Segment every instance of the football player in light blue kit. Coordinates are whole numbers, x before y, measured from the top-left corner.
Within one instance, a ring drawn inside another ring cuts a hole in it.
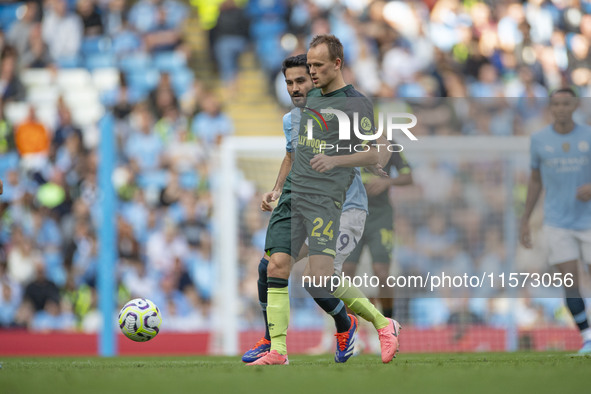
[[[273,211],[271,203],[279,198],[281,191],[291,169],[292,160],[291,155],[295,152],[301,115],[301,109],[305,104],[307,92],[313,87],[306,65],[306,55],[299,55],[285,59],[283,71],[286,78],[288,91],[296,108],[285,114],[283,118],[283,129],[286,140],[286,154],[281,165],[275,186],[272,191],[264,194],[262,198],[261,209],[265,211]],[[344,262],[362,236],[368,211],[366,191],[361,180],[360,170],[356,169],[356,175],[347,191],[342,210],[337,245],[337,251],[334,261],[335,274],[340,274]],[[318,305],[334,319],[337,330],[337,349],[335,357],[336,362],[345,362],[352,355],[354,346],[357,327],[356,318],[347,314],[344,302],[327,293],[327,298],[314,298]],[[383,316],[368,299],[360,293],[351,309],[374,325],[378,331],[382,352],[382,362],[389,362],[395,355],[398,350],[398,335],[400,328],[399,323]],[[267,273],[268,259],[266,255],[260,260],[258,287],[259,301],[263,310],[263,315],[267,324],[266,308],[267,294]],[[267,326],[265,336],[243,355],[242,361],[250,363],[266,355],[270,348],[270,338]],[[345,350],[339,350],[338,337],[340,331],[347,332],[351,327],[354,332]],[[307,253],[305,246],[297,259],[303,258]],[[294,73],[287,70],[300,68],[300,72]],[[383,161],[389,160],[389,153],[385,153],[386,157]],[[394,329],[395,336],[391,335]]]
[[[544,206],[544,225],[543,230],[545,241],[549,248],[549,263],[561,271],[563,280],[566,274],[573,275],[573,286],[565,287],[566,303],[582,335],[583,343],[580,353],[591,353],[591,334],[585,308],[585,303],[579,291],[578,260],[591,264],[591,127],[576,124],[573,120],[573,113],[579,104],[574,90],[562,87],[551,94],[549,108],[554,119],[553,124],[531,136],[531,173],[528,185],[525,211],[521,222],[520,239],[523,247],[532,248],[529,225],[529,219],[543,188],[546,192]]]

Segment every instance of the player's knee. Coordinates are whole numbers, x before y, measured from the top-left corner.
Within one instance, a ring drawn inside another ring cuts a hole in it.
[[[357,269],[357,265],[353,262],[346,262],[343,264],[342,273],[346,276],[351,277],[355,275]]]
[[[286,258],[280,257],[276,257],[273,255],[270,260],[267,267],[267,277],[280,278],[288,278],[290,271],[290,261],[289,256]]]

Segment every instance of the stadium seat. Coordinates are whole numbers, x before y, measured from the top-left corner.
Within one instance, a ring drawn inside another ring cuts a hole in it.
[[[120,68],[126,73],[137,72],[142,72],[147,69],[151,68],[151,57],[144,53],[134,53],[134,54],[126,56],[121,59],[119,63]]]
[[[273,15],[274,16],[283,16],[287,15],[288,10],[287,1],[283,0],[252,0],[248,2],[247,8],[247,12],[252,18],[256,18]]]
[[[52,73],[49,69],[24,69],[20,74],[20,79],[23,84],[28,87],[33,86],[38,86],[40,85],[44,86],[52,84],[54,77]]]
[[[86,87],[92,84],[90,73],[85,69],[68,69],[66,70],[59,70],[57,77],[57,83],[59,87],[63,90],[67,90]]]
[[[143,92],[148,92],[155,88],[158,83],[160,77],[160,73],[154,69],[146,69],[144,70],[136,71],[126,74],[127,79],[130,86],[135,88]]]
[[[60,91],[58,87],[54,85],[48,86],[33,86],[28,89],[27,98],[28,102],[34,105],[55,105],[58,100],[60,95]]]
[[[84,88],[71,89],[64,92],[64,99],[67,105],[71,107],[76,106],[76,107],[85,106],[93,106],[99,104],[99,95],[95,88],[91,85]]]
[[[4,114],[6,118],[12,125],[16,125],[20,124],[24,120],[25,120],[28,114],[29,110],[30,104],[26,102],[9,102],[5,104],[4,110]]]
[[[116,34],[112,39],[111,48],[112,52],[118,56],[131,53],[137,51],[141,48],[142,42],[141,37],[136,33],[128,30],[124,30]]]
[[[62,69],[69,69],[76,68],[80,67],[81,63],[81,61],[79,57],[75,56],[76,57],[58,58],[56,61],[57,66]]]
[[[117,62],[115,55],[108,53],[95,53],[97,54],[88,55],[85,61],[85,65],[88,70],[92,71],[96,69],[111,68],[116,66]]]
[[[120,84],[120,79],[119,70],[116,68],[101,68],[93,71],[92,76],[93,83],[96,89],[100,92],[116,89]]]
[[[39,105],[35,105],[36,115],[39,121],[49,129],[54,130],[58,123],[58,116],[57,107],[53,104],[41,104]]]
[[[18,19],[18,15],[25,11],[23,10],[19,10],[20,7],[23,6],[23,3],[15,3],[13,4],[7,4],[0,6],[0,30],[4,32],[8,31],[13,23]]]
[[[177,52],[166,52],[157,54],[154,58],[153,63],[155,68],[162,72],[169,72],[173,73],[184,68],[186,65],[186,58],[181,54]]]
[[[94,37],[87,37],[83,39],[80,50],[82,55],[85,56],[107,53],[111,53],[111,41],[109,38],[102,36],[96,36]]]
[[[81,106],[73,105],[71,108],[73,123],[81,127],[87,127],[93,125],[103,116],[104,112],[104,108],[99,102],[95,105],[85,105]]]

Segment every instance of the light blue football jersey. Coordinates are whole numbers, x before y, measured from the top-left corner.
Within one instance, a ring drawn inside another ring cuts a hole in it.
[[[359,168],[355,168],[355,176],[346,194],[342,210],[344,211],[356,208],[368,212],[368,201],[366,191],[362,181]],[[283,116],[283,129],[286,140],[286,151],[291,153],[295,151],[295,147],[297,147],[297,142],[299,129],[299,125],[301,117],[301,112],[299,108],[294,108]]]
[[[542,178],[542,182],[546,192],[544,204],[544,223],[554,227],[576,230],[582,230],[591,229],[591,201],[584,202],[576,198],[577,188],[585,184],[591,183],[591,127],[576,124],[574,130],[567,134],[558,134],[551,125],[532,135],[530,148],[531,160],[531,168],[539,170]]]

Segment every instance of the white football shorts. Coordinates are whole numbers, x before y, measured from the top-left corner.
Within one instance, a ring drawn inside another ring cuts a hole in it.
[[[334,266],[335,274],[340,275],[342,271],[344,261],[355,248],[363,235],[367,213],[365,210],[354,208],[342,212],[340,220],[340,224],[339,233],[337,241],[336,254],[334,261]]]
[[[548,259],[550,264],[553,265],[575,260],[580,260],[591,265],[591,229],[585,230],[574,230],[543,225],[543,234],[548,251]]]

